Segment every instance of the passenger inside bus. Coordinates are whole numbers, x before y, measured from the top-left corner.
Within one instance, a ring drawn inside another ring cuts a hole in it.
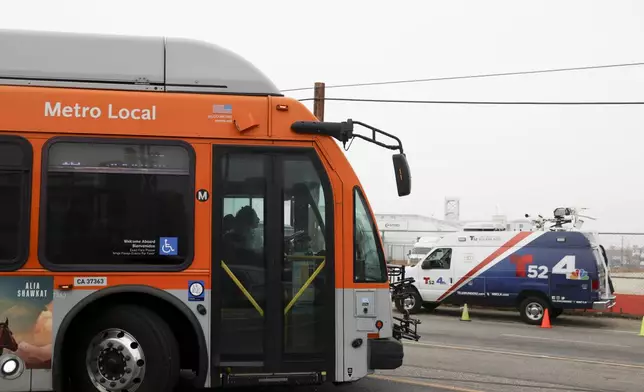
[[[224,241],[235,249],[244,249],[257,252],[261,252],[263,247],[262,240],[262,236],[257,235],[257,231],[259,224],[259,218],[256,212],[252,207],[247,205],[239,209],[233,219],[227,219],[224,216],[224,233],[225,231]],[[231,226],[231,230],[226,228],[227,224]]]
[[[230,214],[228,214],[224,216],[223,221],[223,233],[226,234],[230,232],[234,229],[235,219],[234,215]]]

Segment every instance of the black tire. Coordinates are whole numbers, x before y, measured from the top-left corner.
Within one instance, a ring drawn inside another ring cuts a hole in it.
[[[545,309],[549,309],[548,310],[551,315],[552,311],[551,306],[548,301],[540,297],[532,296],[533,297],[528,297],[522,301],[519,307],[520,316],[525,323],[532,325],[540,325],[542,322]],[[538,314],[534,314],[530,311],[537,308],[540,307],[542,311]]]
[[[432,302],[424,302],[423,305],[422,305],[425,310],[431,311],[435,310],[439,305],[440,307],[440,303]]]
[[[409,309],[409,314],[415,314],[420,312],[423,303],[422,298],[416,289],[410,289],[406,292],[411,296],[412,304],[413,306]],[[398,299],[395,302],[396,309],[403,314],[405,312],[403,300]]]
[[[85,392],[98,391],[90,379],[86,364],[86,355],[93,338],[100,336],[101,332],[107,329],[121,330],[128,333],[138,342],[145,357],[145,373],[142,378],[136,392],[174,392],[179,380],[180,364],[180,355],[178,343],[170,327],[159,315],[147,308],[141,306],[124,304],[112,306],[78,322],[69,344],[74,346],[65,358],[64,369],[70,382],[68,386],[70,391],[79,392]],[[138,366],[130,361],[129,366]]]

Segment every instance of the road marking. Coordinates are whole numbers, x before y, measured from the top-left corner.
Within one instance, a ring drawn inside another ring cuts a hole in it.
[[[428,382],[413,380],[406,379],[398,377],[393,377],[378,375],[370,375],[369,378],[370,378],[388,381],[412,385],[429,387],[452,391],[463,392],[484,392],[486,391],[464,388],[447,385],[437,384]]]
[[[589,341],[582,341],[574,340],[562,339],[543,337],[530,336],[511,334],[502,334],[499,336],[519,338],[522,339],[527,339],[544,340],[561,342],[574,343],[578,343],[590,345],[594,345],[616,347],[624,347],[628,348],[632,346],[616,344],[604,343],[593,342]]]
[[[601,330],[601,332],[619,333],[630,334],[635,335],[639,334],[638,333],[634,331],[618,330]]]
[[[587,360],[579,358],[554,356],[541,354],[525,353],[490,349],[486,348],[473,346],[469,347],[446,345],[436,342],[434,343],[406,342],[405,345],[412,346],[423,346],[435,348],[450,349],[479,352],[495,354],[511,355],[525,357],[545,359],[564,361],[608,366],[629,368],[640,369],[644,369],[644,365],[617,363],[611,362]]]

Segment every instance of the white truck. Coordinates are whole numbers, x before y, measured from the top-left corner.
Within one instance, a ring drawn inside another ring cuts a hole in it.
[[[413,285],[408,289],[409,297],[394,302],[400,312],[418,313],[422,307],[432,309],[442,304],[461,305],[465,303],[485,307],[516,307],[525,323],[539,325],[547,308],[551,318],[556,318],[566,309],[589,309],[604,310],[613,307],[616,299],[604,250],[595,233],[577,231],[583,222],[573,208],[557,208],[554,219],[539,218],[536,231],[477,230],[472,229],[447,234],[436,243],[433,250],[420,262],[413,266],[406,266],[401,277],[413,279]],[[562,226],[573,222],[572,230]]]

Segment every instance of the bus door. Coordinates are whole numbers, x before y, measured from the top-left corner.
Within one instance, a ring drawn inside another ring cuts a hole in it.
[[[317,378],[332,377],[335,360],[335,291],[333,264],[333,200],[329,181],[315,150],[311,148],[237,147],[215,145],[213,149],[213,177],[212,326],[213,384],[217,383],[216,376],[221,374],[221,382],[235,385],[282,381],[307,382],[299,377],[315,383]]]

